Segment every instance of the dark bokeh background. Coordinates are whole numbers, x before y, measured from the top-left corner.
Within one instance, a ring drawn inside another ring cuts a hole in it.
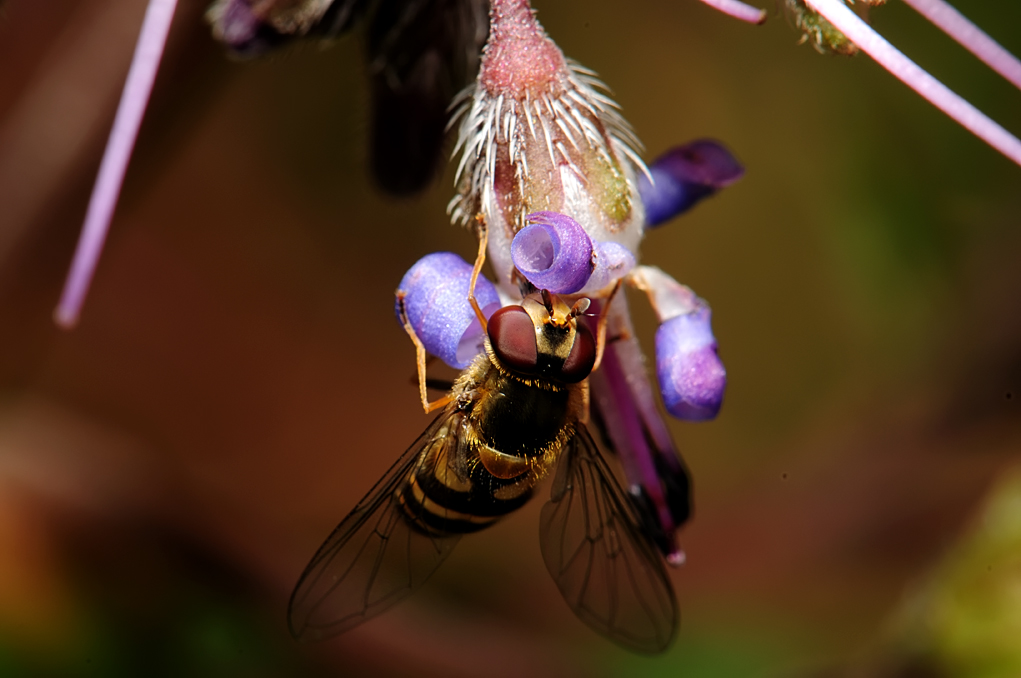
[[[1021,169],[980,143],[869,60],[818,56],[775,12],[762,28],[740,24],[691,0],[535,0],[540,19],[567,54],[601,73],[653,157],[675,143],[706,135],[725,141],[748,167],[744,180],[646,239],[643,260],[662,267],[709,301],[731,387],[716,423],[672,425],[695,480],[696,516],[681,536],[690,561],[673,575],[683,612],[680,639],[666,656],[648,660],[618,650],[574,620],[545,571],[536,541],[539,501],[462,545],[421,593],[373,622],[333,642],[302,647],[285,634],[285,598],[317,545],[427,423],[412,385],[413,349],[393,319],[392,292],[406,268],[426,252],[449,249],[471,257],[474,239],[446,221],[450,170],[420,199],[390,200],[370,185],[366,163],[367,89],[358,34],[326,48],[310,44],[247,63],[230,62],[207,34],[200,1],[183,0],[113,229],[79,328],[63,334],[50,323],[144,7],[138,0],[9,0],[0,11],[0,675],[446,675],[754,676],[799,674],[878,664],[897,672],[899,653],[923,655],[930,675],[990,676],[943,652],[939,633],[921,633],[909,649],[890,625],[935,567],[968,544],[984,496],[1021,453]],[[1021,95],[896,0],[873,15],[875,27],[993,118],[1021,132]],[[1021,4],[962,0],[957,6],[1015,53],[1021,53]],[[1021,581],[1020,539],[987,575]],[[640,298],[633,299],[640,331],[651,342],[655,321]]]

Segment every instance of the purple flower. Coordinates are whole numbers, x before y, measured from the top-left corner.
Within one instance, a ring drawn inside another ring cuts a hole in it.
[[[675,417],[690,421],[705,421],[715,418],[719,410],[726,385],[726,372],[717,354],[717,345],[710,326],[711,312],[706,302],[658,268],[641,265],[632,276],[633,283],[647,294],[661,324],[656,333],[656,362],[660,391],[667,410]]]
[[[310,36],[325,38],[337,37],[350,29],[364,12],[365,0],[332,0],[326,3],[309,0],[296,2],[292,0],[214,0],[206,13],[206,19],[212,27],[213,36],[229,48],[234,55],[241,57],[258,56],[290,40]]]
[[[743,176],[744,168],[722,144],[713,140],[703,139],[673,148],[661,156],[649,166],[649,177],[643,174],[638,177],[638,188],[645,207],[645,228],[657,226],[690,209],[700,201],[735,182]]]
[[[594,247],[594,268],[585,288],[595,294],[627,275],[635,266],[637,262],[634,254],[627,248],[617,242],[595,242]]]
[[[265,51],[279,34],[269,25],[254,13],[249,3],[245,0],[219,0],[212,5],[206,15],[213,27],[214,36],[240,56],[254,55]]]
[[[662,323],[655,336],[657,377],[666,409],[675,417],[689,421],[705,421],[715,418],[721,406],[726,383],[726,372],[717,354],[717,344],[710,327],[711,313],[709,307],[702,307],[692,313],[676,316]]]
[[[592,240],[583,228],[573,219],[568,216],[554,212],[534,212],[525,218],[534,225],[527,226],[517,233],[511,244],[511,255],[515,266],[524,277],[539,289],[545,289],[558,294],[574,294],[585,286],[594,269]]]
[[[580,225],[568,216],[554,212],[542,212],[528,215],[528,221],[539,222],[519,230],[511,244],[511,256],[516,269],[537,288],[546,289],[558,294],[572,294],[580,292],[595,294],[622,278],[636,266],[635,256],[627,247],[615,242],[594,242]]]
[[[400,301],[402,297],[407,318],[427,351],[457,369],[464,369],[483,348],[484,334],[472,307],[468,301],[468,295],[472,266],[454,253],[442,252],[427,255],[414,264],[403,277],[397,291],[396,315],[400,323]],[[487,319],[502,305],[495,288],[489,280],[480,275],[475,288],[476,298]]]

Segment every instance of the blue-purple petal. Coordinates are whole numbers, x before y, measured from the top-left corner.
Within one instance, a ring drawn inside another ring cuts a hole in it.
[[[405,275],[397,289],[398,297],[403,295],[405,308],[409,321],[428,352],[456,369],[464,369],[483,348],[484,334],[468,299],[468,295],[472,266],[459,256],[448,252],[429,254],[414,264]],[[481,274],[476,282],[475,295],[487,318],[501,306],[495,286]],[[395,312],[400,322],[400,302],[395,304]]]
[[[560,294],[571,294],[582,289],[591,275],[594,267],[592,241],[581,225],[568,216],[554,212],[538,212],[527,215],[527,219],[534,224],[522,229],[516,234],[511,244],[511,256],[517,270],[536,287]]]
[[[657,375],[664,403],[669,413],[678,418],[689,421],[706,421],[716,417],[721,406],[726,384],[726,372],[717,354],[717,344],[711,329],[711,310],[703,306],[692,313],[676,316],[662,323],[658,329],[655,338]]]
[[[635,255],[627,247],[615,242],[594,242],[594,255],[595,267],[586,285],[589,290],[594,291],[600,290],[628,274],[636,265]]]
[[[638,177],[638,187],[645,208],[647,228],[655,227],[690,209],[700,201],[741,178],[745,169],[721,143],[712,140],[704,139],[673,148],[655,160],[649,167],[653,182],[643,174]]]

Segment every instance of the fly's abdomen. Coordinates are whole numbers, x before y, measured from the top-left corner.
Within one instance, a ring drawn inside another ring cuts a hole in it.
[[[415,467],[400,492],[399,498],[406,518],[413,527],[427,533],[440,535],[463,534],[479,531],[493,524],[501,517],[521,507],[531,497],[531,484],[524,480],[506,481],[493,477],[480,467],[465,479],[448,464],[446,447],[429,451],[423,462]]]

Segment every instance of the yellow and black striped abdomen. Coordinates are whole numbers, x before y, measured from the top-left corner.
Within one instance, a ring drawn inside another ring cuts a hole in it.
[[[407,518],[413,526],[427,533],[442,535],[471,533],[486,528],[503,516],[521,507],[531,497],[532,483],[526,478],[503,480],[490,475],[482,465],[466,459],[460,460],[451,456],[463,452],[454,435],[435,440],[422,452],[421,463],[414,466],[400,492],[400,500]]]

